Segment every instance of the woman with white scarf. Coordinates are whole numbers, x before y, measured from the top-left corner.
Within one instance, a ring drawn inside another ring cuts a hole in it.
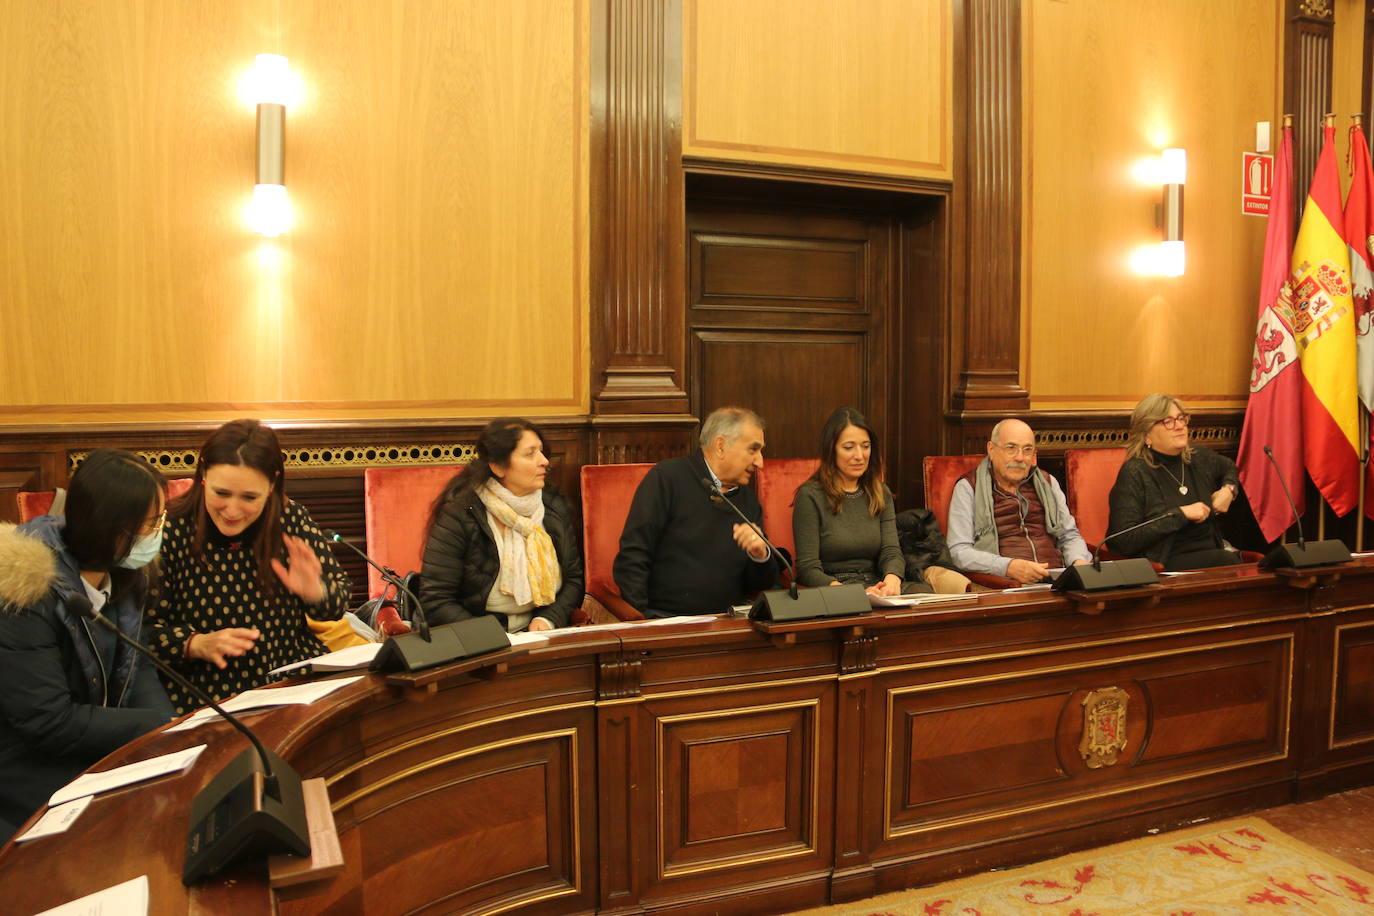
[[[495,419],[485,427],[477,442],[478,459],[454,477],[434,505],[422,567],[421,601],[431,623],[438,625],[490,613],[498,617],[508,632],[537,631],[566,626],[583,599],[583,571],[580,550],[566,501],[546,484],[548,463],[541,433],[529,420],[508,417]]]

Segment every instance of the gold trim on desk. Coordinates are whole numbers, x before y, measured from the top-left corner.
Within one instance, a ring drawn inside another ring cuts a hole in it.
[[[1288,758],[1290,748],[1295,640],[1291,632],[1275,635],[1094,660],[1089,663],[1055,665],[1037,669],[890,688],[886,692],[883,805],[884,839],[890,839],[963,825],[999,819],[1060,806],[1065,806],[1143,789],[1263,764]],[[898,828],[893,828],[893,765],[895,754],[893,723],[895,715],[894,698],[903,695],[971,685],[1030,678],[1069,671],[1094,669],[1156,658],[1199,653],[1267,642],[1287,643],[1287,667],[1285,680],[1283,713],[1280,731],[1282,742],[1281,750],[1268,756],[1198,771],[1193,771],[1034,803],[975,814],[957,815]]]
[[[655,717],[657,821],[656,834],[658,877],[662,879],[817,853],[819,833],[820,705],[820,696],[804,700]],[[764,853],[737,855],[669,868],[666,864],[665,821],[665,804],[663,788],[666,784],[665,725],[688,721],[734,717],[785,710],[811,709],[811,791],[809,844],[797,849],[787,849]]]
[[[594,703],[590,700],[531,709],[483,719],[427,733],[420,737],[401,742],[353,762],[342,769],[326,777],[327,785],[332,786],[340,780],[368,766],[395,754],[430,742],[440,740],[465,731],[526,717],[591,707]],[[340,810],[336,804],[334,811]]]
[[[849,680],[856,677],[953,666],[962,664],[1040,655],[1050,655],[1074,650],[1095,648],[1104,645],[1112,645],[1258,626],[1306,619],[1309,615],[1301,612],[1273,617],[1190,628],[1150,632],[1069,643],[1055,643],[1028,649],[946,657],[932,660],[888,665],[879,664],[877,669],[851,675],[839,675],[837,680]]]

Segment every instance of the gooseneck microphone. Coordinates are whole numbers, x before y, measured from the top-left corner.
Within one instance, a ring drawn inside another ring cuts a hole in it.
[[[727,504],[735,513],[763,542],[768,548],[771,556],[782,560],[792,578],[788,591],[791,598],[795,600],[798,598],[798,587],[795,569],[792,564],[783,553],[776,548],[757,525],[745,516],[733,502],[727,498],[719,486],[709,477],[702,477],[699,481],[705,490],[713,497]]]
[[[432,635],[428,621],[420,601],[393,569],[379,564],[359,548],[334,531],[326,530],[322,534],[331,542],[346,545],[381,573],[383,579],[397,589],[398,599],[403,594],[413,603],[416,631],[387,638],[369,666],[372,671],[415,671],[507,648],[511,645],[504,628],[492,614],[482,614],[435,627],[436,638]]]
[[[1301,518],[1291,493],[1270,447],[1267,443],[1262,449],[1273,468],[1290,507],[1298,532],[1298,545],[1278,544],[1258,564],[1260,569],[1302,568],[1336,564],[1350,561],[1352,557],[1343,541],[1330,539],[1307,543],[1304,536]]]
[[[1101,570],[1100,555],[1105,544],[1119,536],[1140,529],[1156,522],[1170,517],[1173,513],[1171,511],[1159,515],[1137,524],[1110,534],[1103,538],[1095,548],[1092,558],[1092,566],[1096,569]]]
[[[1305,550],[1306,546],[1301,517],[1291,493],[1269,445],[1265,444],[1262,449],[1268,460],[1275,471],[1276,477],[1290,507],[1297,530],[1299,548]]]
[[[727,504],[734,512],[769,548],[770,556],[780,558],[792,576],[789,588],[765,590],[761,593],[751,608],[749,617],[756,620],[791,621],[821,617],[841,617],[869,613],[872,607],[863,585],[853,583],[845,585],[809,589],[799,592],[795,568],[785,554],[774,546],[755,523],[748,519],[709,476],[698,481],[711,497]]]
[[[98,612],[84,595],[75,595],[63,602],[70,610],[113,633],[117,639],[148,660],[167,677],[217,713],[248,739],[252,747],[231,760],[192,802],[182,882],[189,885],[237,861],[280,853],[309,856],[311,847],[300,777],[286,761],[266,748],[248,727],[219,705],[207,693],[157,657],[149,648],[125,634],[115,623]]]
[[[379,573],[384,581],[396,588],[399,594],[404,594],[412,603],[419,638],[429,643],[432,639],[429,624],[419,599],[405,584],[403,579],[391,568],[378,563],[362,550],[333,530],[326,529],[322,532],[329,542],[342,544],[350,548]]]

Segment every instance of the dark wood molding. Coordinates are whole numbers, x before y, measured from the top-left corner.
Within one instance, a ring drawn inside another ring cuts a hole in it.
[[[795,182],[817,185],[929,194],[947,193],[952,183],[947,180],[894,175],[890,176],[791,164],[713,160],[690,156],[683,159],[683,169],[689,175],[713,175]]]
[[[956,6],[956,105],[957,117],[954,195],[956,243],[950,305],[954,387],[951,407],[956,411],[986,409],[1024,410],[1030,397],[1020,383],[1020,349],[1022,170],[1021,0],[966,0]]]
[[[592,414],[687,414],[687,396],[684,383],[683,252],[684,200],[681,166],[681,9],[677,0],[645,3],[638,0],[596,0],[593,16],[591,155],[592,262],[591,266]]]
[[[1335,15],[1332,0],[1288,0],[1283,64],[1284,86],[1283,110],[1294,115],[1295,205],[1301,214],[1322,144],[1321,120],[1332,104],[1332,66]]]
[[[1370,131],[1370,113],[1374,104],[1374,4],[1366,4],[1363,30],[1362,47],[1361,80],[1361,112],[1365,115],[1366,139]]]

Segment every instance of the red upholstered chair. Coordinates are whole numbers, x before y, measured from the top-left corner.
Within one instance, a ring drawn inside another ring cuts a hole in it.
[[[20,491],[16,495],[18,514],[21,523],[25,523],[48,513],[54,501],[56,495],[55,491]]]
[[[424,467],[368,468],[364,471],[364,504],[367,551],[379,563],[393,569],[401,576],[420,570],[427,536],[428,521],[435,501],[462,466],[444,465]],[[378,572],[368,567],[368,591],[370,598],[380,595],[384,585]]]
[[[614,580],[612,567],[619,548],[620,539],[635,491],[653,465],[648,463],[611,465],[584,465],[581,470],[581,484],[586,592],[619,620],[643,620],[641,613],[624,601]]]
[[[23,523],[49,513],[56,497],[56,491],[24,491],[16,494],[20,522]],[[167,481],[167,497],[169,501],[186,492],[192,484],[192,478],[172,478]]]
[[[815,472],[819,465],[819,459],[801,459],[766,459],[763,467],[756,475],[755,483],[757,494],[763,510],[764,530],[768,537],[778,548],[786,550],[795,562],[795,546],[792,529],[792,520],[794,499],[797,488]]]
[[[1107,532],[1109,520],[1109,495],[1120,469],[1126,458],[1126,449],[1121,447],[1109,448],[1065,450],[1065,459],[1068,507],[1076,522],[1080,533],[1091,549],[1101,542]]]
[[[949,507],[953,489],[959,478],[975,468],[984,455],[939,456],[931,455],[923,459],[923,477],[926,507],[934,513],[942,531],[947,533]]]
[[[958,480],[977,466],[984,456],[978,455],[940,456],[930,455],[923,459],[923,478],[925,493],[926,507],[934,513],[942,531],[947,535],[949,508],[953,490]],[[1014,587],[1021,584],[1012,579],[989,574],[964,572],[970,580],[984,587],[997,589]]]

